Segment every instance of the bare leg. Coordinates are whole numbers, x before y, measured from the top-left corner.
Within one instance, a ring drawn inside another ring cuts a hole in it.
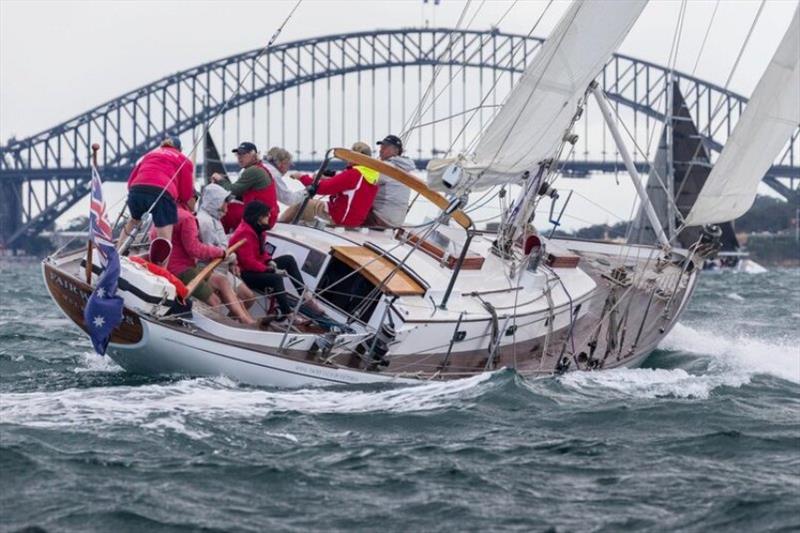
[[[278,221],[282,223],[291,223],[296,215],[300,207],[300,204],[295,204],[287,207],[279,216]]]
[[[310,199],[307,203],[302,215],[301,220],[308,223],[312,223],[315,219],[315,215],[323,210],[324,203],[319,200],[314,199]],[[295,204],[288,207],[279,217],[279,222],[286,223],[291,223],[297,214],[302,204]]]
[[[255,324],[256,322],[239,300],[236,294],[225,276],[220,274],[214,273],[208,281],[231,312],[244,324]]]
[[[131,235],[135,228],[140,224],[140,220],[128,219],[122,229],[120,235],[118,242],[118,250],[126,242],[127,238]]]
[[[236,294],[241,303],[244,305],[245,309],[249,310],[255,302],[255,296],[251,289],[244,283],[241,281],[236,289]]]
[[[171,242],[172,233],[173,225],[169,225],[165,226],[156,228],[156,233],[158,237],[163,238]]]

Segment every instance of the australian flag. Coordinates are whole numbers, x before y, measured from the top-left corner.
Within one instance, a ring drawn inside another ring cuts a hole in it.
[[[102,193],[102,182],[97,168],[93,164],[92,172],[90,218],[90,237],[99,256],[104,270],[87,302],[84,312],[84,320],[93,345],[98,354],[104,355],[112,332],[122,321],[123,299],[116,295],[120,273],[120,259],[113,242],[112,230],[107,217],[105,204]]]

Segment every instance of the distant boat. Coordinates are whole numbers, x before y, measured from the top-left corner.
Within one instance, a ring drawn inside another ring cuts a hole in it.
[[[119,292],[125,301],[124,322],[113,333],[108,354],[125,369],[142,374],[224,375],[251,384],[284,387],[364,383],[413,383],[464,378],[506,367],[526,377],[638,365],[671,330],[687,306],[705,262],[717,252],[722,231],[699,228],[685,244],[666,235],[622,141],[603,93],[593,81],[644,9],[645,0],[620,0],[613,2],[576,1],[570,6],[471,151],[429,163],[427,184],[387,163],[341,148],[331,149],[316,179],[333,159],[374,168],[386,179],[403,184],[438,208],[438,218],[420,227],[341,229],[321,225],[279,224],[268,235],[276,255],[291,254],[301,266],[305,290],[314,293],[326,312],[306,312],[312,324],[269,324],[262,329],[246,326],[195,300],[191,312],[181,312],[174,285],[123,257]],[[544,237],[531,229],[536,207],[550,201],[564,148],[574,141],[573,126],[590,96],[596,98],[631,175],[654,235],[645,243],[616,243]],[[798,13],[714,168],[697,187],[691,209],[683,215],[689,228],[736,219],[753,201],[757,183],[799,120],[798,102]],[[103,266],[95,256],[85,278],[86,255],[81,251],[47,258],[43,264],[44,279],[54,301],[82,329],[83,309]],[[494,232],[479,232],[462,204],[465,194],[508,183],[521,186]],[[256,316],[270,309],[270,296],[262,295],[254,307]]]

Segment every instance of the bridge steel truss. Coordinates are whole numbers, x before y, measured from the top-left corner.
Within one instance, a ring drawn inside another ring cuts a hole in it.
[[[52,225],[55,220],[90,191],[89,157],[92,142],[101,142],[101,172],[106,181],[125,181],[136,159],[163,139],[166,132],[186,132],[208,123],[218,112],[237,110],[247,104],[311,83],[358,74],[360,96],[361,73],[402,68],[403,84],[407,67],[429,68],[454,67],[479,70],[491,72],[496,84],[497,72],[510,76],[511,83],[542,44],[543,39],[499,32],[427,28],[370,31],[327,36],[277,45],[259,58],[259,49],[212,61],[166,77],[125,94],[50,129],[21,140],[12,139],[0,149],[0,240],[5,247],[14,247],[25,235],[34,235]],[[633,120],[663,121],[668,73],[665,67],[616,53],[598,79],[615,105],[633,111]],[[719,153],[748,100],[713,84],[679,72],[673,72],[708,148]],[[766,183],[792,202],[800,200],[800,153],[797,130],[786,148],[764,178]],[[613,172],[622,168],[619,162],[606,157],[591,160],[587,143],[583,159],[573,154],[563,167],[566,174],[580,177],[591,172]],[[298,152],[299,167],[312,168],[318,163],[314,150],[307,159]],[[427,162],[420,150],[419,164]],[[646,161],[639,161],[640,168],[647,170]]]

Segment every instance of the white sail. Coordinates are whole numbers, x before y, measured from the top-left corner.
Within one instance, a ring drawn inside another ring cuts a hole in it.
[[[800,122],[800,7],[798,7],[787,31],[719,157],[685,222],[687,226],[693,226],[730,221],[744,214],[754,201],[759,183]]]
[[[459,165],[464,169],[470,188],[474,190],[497,184],[517,181],[523,172],[535,170],[538,162],[554,156],[577,110],[578,101],[628,33],[646,5],[648,0],[616,0],[612,2],[588,0],[576,0],[565,13],[480,139],[472,157],[458,157]],[[428,181],[432,187],[441,189],[441,178],[446,167],[455,160],[433,160],[428,167]]]

